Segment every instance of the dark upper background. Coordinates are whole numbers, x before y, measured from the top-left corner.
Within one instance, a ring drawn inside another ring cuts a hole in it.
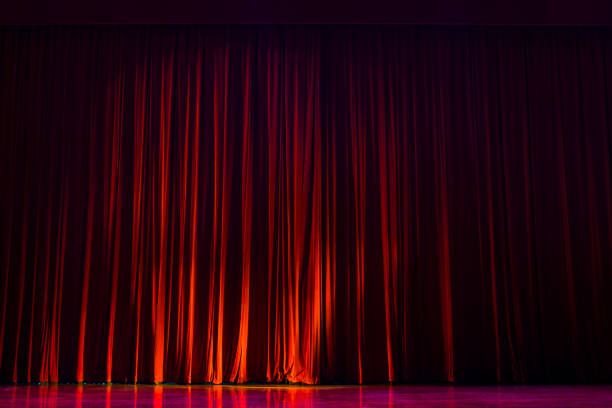
[[[207,1],[185,0],[3,0],[0,4],[0,25],[49,25],[62,24],[175,23],[390,23],[464,25],[584,25],[591,26],[612,25],[612,0],[555,1],[551,0],[500,0],[496,1],[474,0],[334,0],[290,1],[268,0],[225,0]]]

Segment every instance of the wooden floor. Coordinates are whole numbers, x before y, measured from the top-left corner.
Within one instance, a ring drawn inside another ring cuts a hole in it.
[[[40,385],[19,385],[15,386],[0,386],[0,407],[179,407],[325,407],[335,408],[352,407],[452,407],[456,408],[471,407],[612,407],[612,386],[485,386],[481,387],[463,386],[270,386],[263,385],[241,386],[120,385],[58,385],[54,386]]]

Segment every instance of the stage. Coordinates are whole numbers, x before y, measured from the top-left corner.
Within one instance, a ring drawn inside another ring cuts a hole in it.
[[[384,406],[425,407],[607,407],[612,406],[612,386],[400,386],[274,386],[260,385],[236,386],[124,385],[61,385],[57,386],[35,385],[0,386],[0,407],[138,407],[142,406],[165,407],[200,407],[215,406],[222,407],[380,407]]]
[[[0,360],[0,407],[472,407],[612,407],[612,90],[612,28],[576,24],[474,25],[472,18],[459,25],[361,24],[182,24],[153,24],[154,18],[128,24],[91,24],[2,26],[0,17]]]

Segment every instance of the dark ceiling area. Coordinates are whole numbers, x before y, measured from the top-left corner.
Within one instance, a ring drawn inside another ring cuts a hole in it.
[[[604,0],[562,1],[547,0],[543,1],[513,0],[492,1],[478,0],[425,0],[421,1],[381,0],[324,0],[302,1],[254,0],[221,0],[213,1],[177,0],[126,1],[118,0],[55,0],[49,1],[35,0],[5,1],[0,8],[0,25],[113,24],[238,23],[380,23],[464,25],[580,25],[593,26],[612,25],[612,5]]]

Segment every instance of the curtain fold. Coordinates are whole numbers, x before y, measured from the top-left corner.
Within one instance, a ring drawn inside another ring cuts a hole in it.
[[[554,382],[610,382],[612,376],[612,155],[610,128],[612,85],[612,35],[609,29],[563,28],[464,28],[348,25],[344,26],[129,26],[0,28],[0,217],[0,382],[297,382],[301,383],[452,382],[515,383]]]

